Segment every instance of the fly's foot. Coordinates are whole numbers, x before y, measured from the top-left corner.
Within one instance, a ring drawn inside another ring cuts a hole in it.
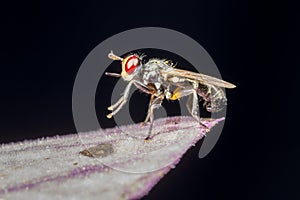
[[[142,127],[147,125],[147,122],[141,122],[140,125]]]
[[[149,143],[151,139],[150,136],[147,136],[144,140],[145,143]]]
[[[107,109],[111,111],[113,110],[113,106],[109,106]]]
[[[201,128],[205,129],[205,133],[209,132],[210,130],[210,128],[208,126],[201,122],[198,123],[200,124]]]
[[[112,119],[113,114],[111,113],[106,116],[106,117],[110,119],[111,117]]]

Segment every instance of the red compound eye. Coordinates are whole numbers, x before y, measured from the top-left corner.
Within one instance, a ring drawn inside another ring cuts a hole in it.
[[[131,56],[127,59],[127,60],[125,64],[125,70],[127,74],[129,74],[133,73],[136,68],[139,64],[139,60],[137,56],[133,55]]]

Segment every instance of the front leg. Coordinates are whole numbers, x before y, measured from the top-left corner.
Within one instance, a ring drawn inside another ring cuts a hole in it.
[[[129,96],[130,89],[134,82],[134,80],[133,80],[129,82],[125,89],[124,94],[117,102],[109,107],[108,106],[108,110],[115,110],[106,116],[108,117],[106,118],[110,118],[118,112],[119,112],[119,111],[124,105],[127,101]]]

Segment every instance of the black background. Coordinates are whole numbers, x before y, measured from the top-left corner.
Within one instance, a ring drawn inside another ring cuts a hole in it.
[[[208,156],[201,160],[196,157],[201,143],[189,150],[177,167],[161,180],[144,199],[230,199],[295,199],[299,198],[299,132],[291,126],[297,123],[297,101],[294,95],[298,92],[297,83],[299,76],[299,12],[296,5],[287,2],[237,1],[214,1],[184,1],[174,2],[134,1],[78,2],[73,1],[56,3],[49,1],[33,2],[15,2],[1,5],[0,19],[1,75],[0,83],[1,143],[5,143],[42,137],[76,132],[72,116],[72,87],[78,70],[84,59],[92,49],[108,37],[128,29],[147,26],[165,27],[179,31],[193,38],[203,46],[215,61],[224,79],[238,85],[236,89],[227,92],[228,102],[226,122],[220,140]],[[109,127],[114,124],[105,124]]]

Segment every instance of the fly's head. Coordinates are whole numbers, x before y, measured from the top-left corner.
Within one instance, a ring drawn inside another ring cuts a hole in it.
[[[109,58],[113,60],[117,60],[121,61],[122,67],[121,77],[125,80],[128,81],[132,80],[134,76],[134,73],[139,66],[140,66],[142,62],[142,56],[138,56],[137,54],[133,54],[128,56],[124,58],[122,58],[112,53],[114,52],[110,52],[108,56]]]

